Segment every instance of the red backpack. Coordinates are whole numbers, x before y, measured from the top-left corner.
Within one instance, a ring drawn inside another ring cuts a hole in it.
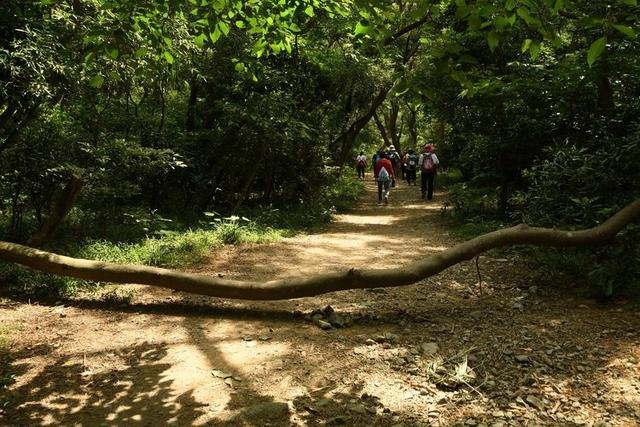
[[[433,157],[432,153],[429,153],[424,155],[421,167],[422,171],[428,173],[432,173],[436,171],[436,165],[433,159]]]

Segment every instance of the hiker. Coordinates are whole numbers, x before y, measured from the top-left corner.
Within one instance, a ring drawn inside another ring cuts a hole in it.
[[[378,160],[380,160],[382,151],[380,150],[379,150],[375,152],[372,157],[372,170],[375,170],[375,166]]]
[[[361,151],[359,155],[356,159],[356,166],[358,174],[358,178],[364,180],[365,178],[365,171],[367,163],[366,160],[366,156],[365,156],[363,151]]]
[[[401,158],[399,154],[396,150],[394,145],[390,145],[388,149],[388,158],[391,162],[394,174],[394,176],[397,175],[400,169]],[[391,186],[395,188],[395,177],[392,181]]]
[[[426,197],[430,201],[433,197],[435,178],[439,161],[435,153],[433,144],[426,144],[424,147],[424,151],[420,156],[418,162],[421,167],[421,186],[422,200]]]
[[[416,177],[417,167],[419,159],[417,155],[415,154],[413,149],[410,149],[405,157],[405,174],[408,185],[410,185],[413,183],[414,187],[416,184]]]
[[[387,153],[382,152],[381,155],[381,159],[377,161],[374,167],[374,176],[377,182],[378,188],[378,205],[381,205],[384,198],[384,204],[388,204],[388,200],[390,189],[390,185],[394,177],[394,173],[392,164],[388,157]]]

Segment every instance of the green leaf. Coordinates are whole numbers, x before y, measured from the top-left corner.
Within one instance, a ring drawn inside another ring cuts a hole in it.
[[[225,22],[221,21],[218,23],[218,27],[219,27],[221,31],[225,36],[229,34],[229,25]]]
[[[310,5],[306,7],[304,12],[308,15],[308,16],[313,17],[315,13],[314,14],[314,10],[313,6]]]
[[[564,0],[555,0],[555,3],[553,9],[556,13],[561,9],[564,7]]]
[[[601,55],[604,51],[606,44],[606,37],[601,37],[592,43],[587,53],[587,62],[590,67]]]
[[[509,25],[511,25],[509,19],[505,17],[501,16],[498,17],[493,20],[495,27],[500,30],[501,30],[508,26]]]
[[[525,39],[522,44],[521,51],[523,53],[527,51],[530,48],[532,41],[531,39]]]
[[[516,6],[517,5],[517,1],[515,0],[507,0],[506,5],[506,9],[509,11],[513,10]]]
[[[166,51],[164,51],[163,54],[165,59],[169,64],[173,64],[174,62],[174,58],[170,52]]]
[[[119,50],[116,48],[112,49],[109,49],[108,52],[109,57],[115,60],[118,58],[119,54]]]
[[[637,6],[637,0],[621,0],[621,2],[627,5],[632,6]]]
[[[636,34],[634,30],[630,27],[623,25],[613,24],[613,27],[623,34],[630,37],[635,37]]]
[[[245,22],[241,20],[239,20],[235,22],[236,27],[240,28],[244,28],[245,26]]]
[[[480,29],[480,27],[482,23],[481,19],[477,14],[473,14],[472,16],[471,14],[468,20],[468,28],[471,30],[475,30],[473,31]]]
[[[289,29],[293,32],[299,32],[301,31],[299,27],[296,23],[292,23],[289,25]]]
[[[533,42],[532,41],[530,48],[530,53],[531,59],[535,60],[539,55],[541,50],[541,46],[539,43]]]
[[[488,34],[487,39],[489,47],[492,52],[494,52],[499,43],[499,38],[498,34],[494,31],[490,31]]]
[[[357,35],[365,34],[369,33],[371,28],[368,24],[367,21],[361,21],[357,23],[354,33],[354,35],[359,36]]]
[[[239,62],[237,63],[236,63],[234,68],[235,68],[236,71],[241,72],[245,70],[245,66],[243,62]]]
[[[521,8],[518,8],[516,12],[518,16],[527,22],[530,20],[530,16],[529,11],[525,8]]]
[[[134,56],[136,57],[134,58],[139,58],[145,56],[147,52],[147,49],[143,47],[141,47],[136,50]]]
[[[101,88],[103,85],[105,80],[103,76],[101,74],[97,74],[91,79],[90,84],[92,87],[97,88]]]
[[[214,43],[220,38],[221,34],[221,33],[217,25],[213,32],[210,33],[209,36],[212,42],[213,43]]]
[[[206,36],[205,34],[201,34],[194,38],[194,43],[200,48],[202,48],[206,40]]]

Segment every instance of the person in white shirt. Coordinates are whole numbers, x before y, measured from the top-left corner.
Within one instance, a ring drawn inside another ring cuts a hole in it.
[[[366,157],[362,151],[361,151],[359,156],[357,156],[356,161],[356,166],[358,173],[358,178],[364,180],[365,178],[365,172],[367,164]]]
[[[439,161],[434,151],[434,147],[431,143],[424,146],[424,151],[419,158],[418,163],[421,167],[421,185],[422,199],[426,198],[430,201],[433,197],[435,178],[439,162]]]

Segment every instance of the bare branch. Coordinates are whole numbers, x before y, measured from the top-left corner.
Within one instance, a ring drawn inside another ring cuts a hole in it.
[[[395,287],[409,285],[434,275],[460,262],[472,259],[478,255],[493,248],[516,245],[534,245],[558,247],[598,246],[612,242],[617,234],[629,224],[640,218],[640,199],[624,208],[604,223],[594,228],[578,231],[564,231],[552,229],[529,227],[523,224],[483,235],[416,262],[397,268],[375,270],[371,269],[362,270],[352,269],[342,272],[287,278],[263,282],[230,280],[166,269],[145,266],[110,263],[67,257],[21,245],[0,241],[0,259],[24,265],[33,269],[57,275],[104,282],[146,284],[191,293],[218,297],[251,300],[278,300],[313,296],[343,290],[379,287]]]
[[[392,43],[401,37],[405,34],[416,29],[420,27],[429,21],[430,15],[429,13],[420,19],[404,27],[385,39],[384,42],[384,46]]]

